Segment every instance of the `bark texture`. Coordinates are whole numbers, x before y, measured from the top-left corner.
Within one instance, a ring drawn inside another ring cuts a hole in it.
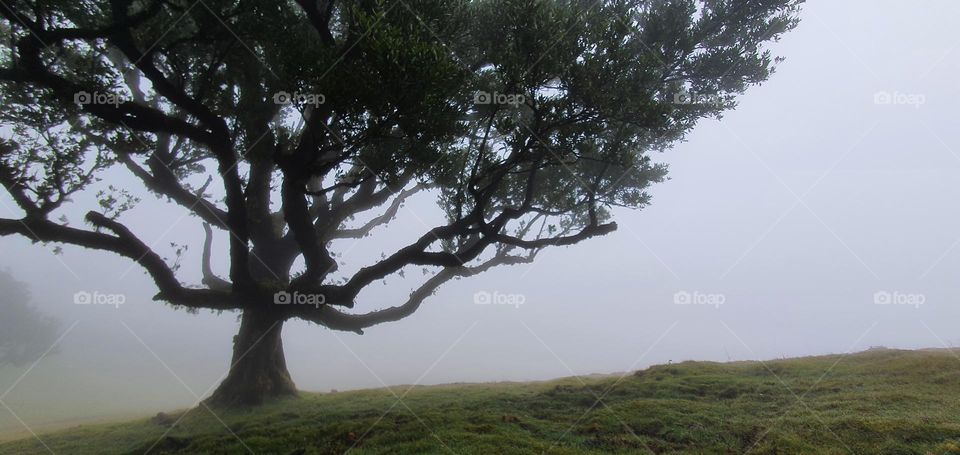
[[[296,395],[297,391],[286,366],[281,334],[284,320],[273,317],[268,313],[251,310],[244,310],[239,331],[234,338],[233,356],[230,370],[226,378],[207,401],[208,404],[224,407],[235,406],[254,406],[262,404],[265,400]]]

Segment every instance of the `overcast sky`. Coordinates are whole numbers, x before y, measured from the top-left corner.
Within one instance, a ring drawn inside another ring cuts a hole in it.
[[[703,121],[686,142],[658,157],[670,166],[670,180],[653,188],[653,204],[642,212],[618,211],[618,232],[571,247],[545,251],[535,264],[504,269],[447,284],[407,320],[369,329],[362,337],[293,321],[285,326],[284,341],[290,370],[300,389],[326,391],[400,384],[536,380],[581,374],[622,372],[670,361],[764,359],[856,351],[875,346],[922,348],[960,344],[957,328],[960,257],[960,127],[957,112],[960,41],[954,30],[960,4],[950,0],[925,1],[813,0],[806,5],[800,26],[773,47],[786,60],[765,85],[751,89],[722,121]],[[227,371],[237,320],[232,314],[188,314],[151,301],[155,291],[149,278],[128,260],[68,247],[60,257],[21,238],[0,238],[0,266],[31,285],[36,305],[63,320],[64,336],[58,353],[43,359],[4,399],[27,423],[39,428],[56,420],[142,414],[190,406],[209,393]],[[198,280],[201,230],[196,219],[146,196],[141,206],[123,217],[142,238],[169,253],[170,243],[193,244],[183,263],[183,276]],[[339,242],[348,271],[364,265],[443,221],[431,198],[420,198],[401,210],[392,243]],[[419,275],[363,293],[357,309],[374,309],[401,303]],[[126,294],[127,302],[119,308],[73,305],[73,293],[83,290]],[[475,305],[477,292],[497,293],[523,302],[519,305]],[[0,393],[8,389],[27,368],[0,368]],[[0,433],[20,427],[11,415],[0,411]],[[3,197],[0,217],[17,216],[9,199]],[[226,236],[220,236],[215,250],[225,259]],[[678,306],[687,299],[723,304]],[[214,265],[225,273],[228,264],[222,259]],[[117,171],[118,182],[130,179]]]

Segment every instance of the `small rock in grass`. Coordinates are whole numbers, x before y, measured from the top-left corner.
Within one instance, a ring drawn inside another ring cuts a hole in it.
[[[175,423],[175,419],[169,415],[163,412],[159,412],[152,420],[153,423],[164,426],[169,426]]]

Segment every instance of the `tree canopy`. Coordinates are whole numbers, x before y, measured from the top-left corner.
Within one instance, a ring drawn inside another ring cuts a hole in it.
[[[41,242],[61,242],[115,253],[137,261],[157,283],[157,299],[187,309],[243,310],[266,320],[305,319],[333,329],[361,332],[367,327],[409,316],[442,282],[499,266],[529,262],[546,247],[569,245],[616,230],[614,208],[641,208],[649,203],[648,186],[664,179],[667,169],[650,157],[677,142],[700,120],[736,107],[735,96],[769,77],[777,60],[765,46],[796,25],[800,0],[285,0],[7,0],[1,10],[0,90],[6,107],[0,114],[5,138],[0,149],[0,181],[25,215],[0,221],[0,234],[20,234]],[[177,277],[174,268],[123,224],[124,214],[147,191],[179,205],[208,226],[201,286]],[[382,236],[403,202],[419,191],[435,195],[448,221],[350,276],[338,276],[333,240]],[[433,272],[406,300],[386,309],[355,313],[359,291],[408,267],[428,267]],[[92,229],[69,226],[55,217],[72,194],[99,190],[100,204],[85,216]],[[220,278],[210,267],[211,228],[229,233],[230,273]],[[104,170],[124,166],[145,188],[118,188],[97,180]],[[324,305],[273,305],[276,292],[322,294]],[[370,221],[354,225],[354,217],[367,215]],[[305,267],[294,271],[293,264],[302,257]]]

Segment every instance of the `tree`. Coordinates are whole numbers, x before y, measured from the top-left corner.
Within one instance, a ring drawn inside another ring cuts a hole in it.
[[[60,324],[54,318],[41,314],[31,303],[31,296],[27,285],[17,280],[7,272],[0,270],[0,340],[0,365],[23,366],[35,361],[54,346]]]
[[[497,267],[530,262],[542,250],[614,232],[612,208],[641,208],[650,202],[646,187],[665,178],[666,168],[648,156],[679,141],[701,118],[716,116],[735,106],[735,96],[768,78],[777,61],[765,46],[796,25],[801,0],[307,0],[285,1],[251,0],[7,0],[1,9],[5,51],[0,76],[5,104],[0,120],[10,133],[1,146],[0,181],[25,215],[0,221],[0,233],[106,251],[134,260],[153,278],[159,291],[155,299],[179,308],[242,312],[230,373],[210,399],[213,404],[257,404],[266,398],[297,393],[285,365],[281,336],[283,322],[297,317],[332,329],[354,332],[409,316],[444,282]],[[202,287],[184,285],[175,269],[122,222],[123,215],[144,191],[106,186],[97,177],[114,166],[126,168],[149,191],[180,206],[205,224]],[[337,240],[380,236],[406,200],[420,192],[437,197],[448,221],[348,277],[338,274]],[[365,312],[353,309],[362,290],[379,281],[421,267],[431,274],[404,300],[389,308]],[[73,194],[98,190],[100,206],[85,215],[92,228],[73,227],[55,217]],[[210,264],[212,229],[229,235],[229,275],[216,277]]]

